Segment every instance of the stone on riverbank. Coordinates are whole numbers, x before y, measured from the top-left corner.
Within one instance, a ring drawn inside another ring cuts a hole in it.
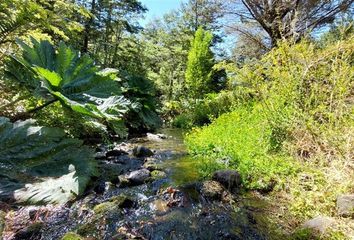
[[[214,173],[212,179],[220,183],[227,189],[231,191],[237,190],[240,187],[241,183],[241,177],[239,173],[237,171],[233,170],[219,170]]]
[[[223,186],[218,182],[216,181],[204,181],[201,185],[200,191],[202,195],[206,198],[210,200],[221,200],[224,190]]]
[[[344,195],[338,196],[337,201],[337,210],[339,215],[343,217],[349,217],[354,218],[354,194],[350,194],[352,195]]]
[[[304,229],[308,229],[318,233],[323,234],[330,228],[335,224],[335,220],[333,218],[325,216],[318,216],[304,223],[302,227]]]

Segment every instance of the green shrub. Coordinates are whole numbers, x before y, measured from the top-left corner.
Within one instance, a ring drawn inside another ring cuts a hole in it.
[[[202,126],[211,123],[213,119],[217,118],[224,113],[231,111],[237,104],[241,104],[241,102],[246,101],[246,102],[253,98],[249,95],[248,91],[239,91],[239,89],[235,89],[231,91],[223,91],[218,94],[214,93],[207,94],[204,99],[188,103],[183,110],[181,110],[180,114],[175,117],[172,122],[173,126],[186,129],[190,129],[194,126]]]
[[[252,189],[266,188],[270,182],[279,181],[283,177],[291,173],[295,170],[295,166],[289,158],[280,154],[269,154],[271,147],[270,142],[271,130],[265,118],[260,105],[250,105],[239,107],[234,111],[221,116],[208,126],[191,131],[186,137],[186,142],[188,146],[189,152],[195,155],[203,155],[209,157],[199,164],[199,169],[203,175],[209,175],[218,168],[233,168],[238,170],[242,176],[245,186]]]
[[[354,154],[350,146],[354,145],[353,131],[354,121],[352,117],[354,110],[352,102],[354,78],[353,64],[354,56],[354,36],[346,40],[340,41],[325,48],[318,48],[314,43],[304,42],[294,45],[283,43],[259,60],[251,65],[244,65],[241,69],[226,63],[227,74],[231,77],[229,85],[234,87],[239,93],[233,100],[229,109],[233,111],[218,118],[208,126],[192,130],[186,139],[191,154],[207,156],[208,160],[199,169],[209,175],[214,168],[234,168],[240,171],[246,186],[250,188],[266,187],[267,182],[278,181],[284,181],[286,176],[294,171],[297,167],[294,158],[319,160],[317,159],[339,159],[350,162]],[[202,108],[193,112],[192,116],[198,115],[200,111],[206,114],[211,109],[217,118],[221,104],[214,106],[209,102],[210,108]],[[195,123],[198,117],[191,117]]]

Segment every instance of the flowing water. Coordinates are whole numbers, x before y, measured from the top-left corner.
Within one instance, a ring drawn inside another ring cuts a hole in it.
[[[40,230],[27,239],[60,239],[68,231],[79,233],[82,237],[91,237],[90,239],[191,239],[268,239],[258,228],[251,211],[238,204],[237,197],[230,194],[221,200],[209,200],[199,193],[198,187],[201,179],[195,166],[195,160],[190,156],[186,154],[186,149],[183,143],[182,133],[178,130],[170,129],[164,129],[160,132],[168,138],[162,139],[149,137],[131,140],[119,145],[131,150],[135,145],[143,145],[155,151],[155,155],[149,159],[161,170],[156,178],[137,186],[127,186],[105,183],[105,191],[99,194],[91,192],[81,199],[70,205],[62,206],[29,207],[23,208],[14,213],[14,218],[30,218],[31,211],[36,213],[36,220],[42,224]],[[125,164],[120,161],[101,161],[102,169],[109,169],[106,175],[114,173],[118,175],[134,170],[142,168],[145,159],[139,159],[130,155],[125,157]],[[10,234],[7,239],[13,239]]]

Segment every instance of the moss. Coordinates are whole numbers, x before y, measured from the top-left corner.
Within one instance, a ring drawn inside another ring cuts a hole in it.
[[[315,232],[313,230],[306,228],[304,229],[300,229],[294,232],[291,237],[290,239],[293,240],[319,240],[320,238],[316,236]]]
[[[156,162],[152,161],[147,161],[146,163],[145,161],[144,168],[145,168],[149,170],[150,171],[159,170],[163,170],[163,167],[162,166],[157,164]]]
[[[95,214],[97,214],[101,215],[107,213],[107,212],[116,210],[116,206],[118,206],[113,202],[103,202],[103,203],[96,205],[93,210]]]
[[[94,221],[92,222],[80,225],[77,229],[78,230],[76,230],[79,235],[84,236],[90,236],[97,232],[96,226],[96,221]]]
[[[3,231],[5,227],[5,219],[6,213],[0,210],[0,235],[1,237],[2,235]],[[0,240],[1,238],[0,236]]]
[[[102,203],[95,206],[93,210],[96,213],[94,214],[103,215],[111,212],[115,212],[117,211],[121,208],[129,208],[133,206],[134,205],[134,201],[129,198],[128,196],[124,195],[119,195],[111,198],[107,201]]]
[[[75,233],[71,232],[66,233],[64,236],[63,236],[61,240],[83,240],[83,238],[79,235]]]
[[[152,181],[164,178],[165,176],[166,178],[166,173],[162,171],[156,170],[155,170],[151,172],[151,179]]]

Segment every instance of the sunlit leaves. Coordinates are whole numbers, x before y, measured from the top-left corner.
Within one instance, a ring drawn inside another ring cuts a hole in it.
[[[109,69],[100,71],[94,66],[94,62],[87,55],[82,56],[76,51],[62,43],[57,50],[47,41],[43,41],[39,42],[32,38],[32,46],[20,41],[19,44],[23,50],[22,57],[13,57],[12,62],[8,70],[11,76],[17,81],[22,83],[37,96],[39,95],[48,100],[53,99],[59,100],[63,106],[67,107],[76,112],[107,122],[117,132],[122,133],[124,129],[118,130],[118,126],[122,126],[121,122],[123,114],[128,110],[130,102],[122,96],[122,91],[116,76],[116,71]],[[18,69],[27,74],[19,75]]]

